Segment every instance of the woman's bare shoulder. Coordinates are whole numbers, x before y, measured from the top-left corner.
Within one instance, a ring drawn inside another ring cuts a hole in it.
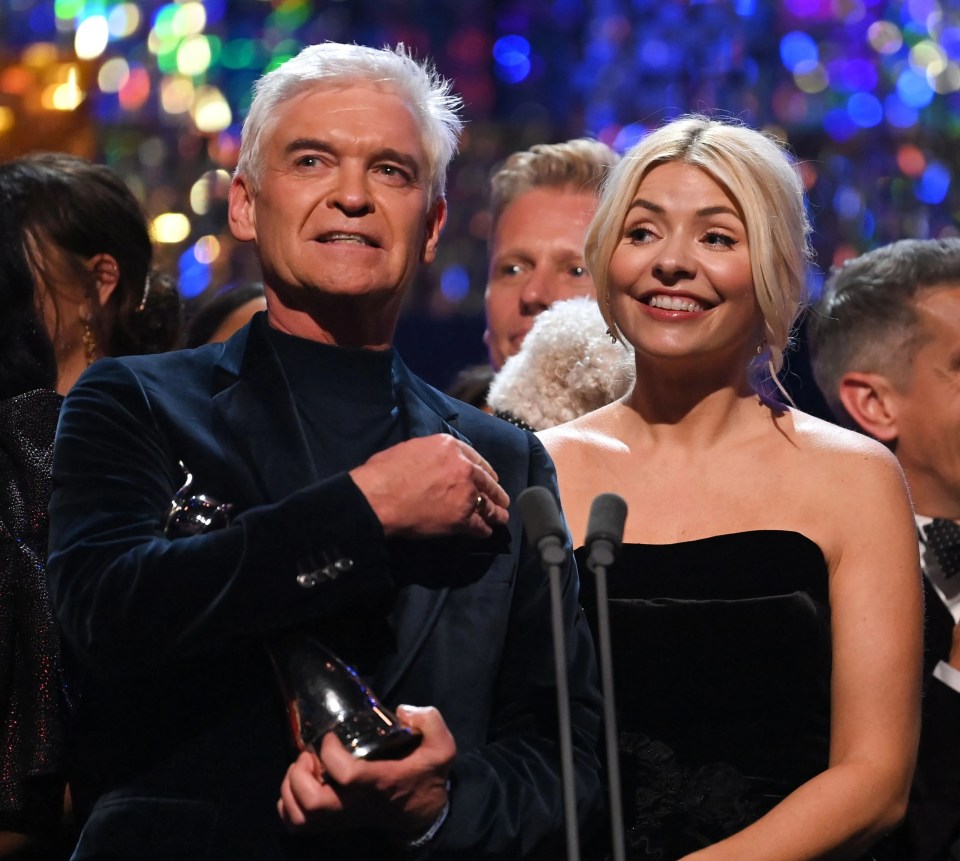
[[[829,482],[842,501],[883,487],[899,490],[905,486],[902,469],[892,452],[883,444],[872,438],[856,431],[850,430],[797,410],[791,410],[792,434],[795,445],[809,474]]]
[[[615,417],[617,404],[611,404],[566,423],[538,432],[537,435],[553,458],[567,459],[585,456],[595,457],[605,451],[613,452],[624,446],[617,435]]]
[[[833,456],[843,459],[851,456],[863,458],[877,459],[883,463],[896,462],[888,448],[876,440],[862,433],[842,427],[833,423],[796,409],[790,409],[788,414],[792,424],[792,432],[796,437],[797,444],[803,449],[815,452],[820,456]]]

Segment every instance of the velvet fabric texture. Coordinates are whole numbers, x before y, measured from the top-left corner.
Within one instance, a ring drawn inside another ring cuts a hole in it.
[[[55,453],[49,569],[52,591],[80,696],[72,723],[72,783],[85,824],[75,858],[200,859],[386,859],[406,854],[375,825],[342,834],[286,834],[275,809],[279,786],[295,754],[283,702],[264,644],[274,632],[301,625],[323,640],[375,607],[384,607],[366,680],[386,705],[436,705],[457,740],[449,818],[426,849],[434,859],[557,857],[562,816],[548,583],[535,552],[524,544],[518,509],[490,540],[387,541],[373,512],[347,472],[326,473],[315,457],[262,314],[225,344],[157,356],[102,360],[87,371],[65,400]],[[556,488],[552,464],[535,437],[442,395],[413,376],[397,358],[393,368],[395,394],[409,436],[449,433],[470,442],[493,466],[512,500],[531,483]],[[601,797],[596,750],[600,709],[589,630],[577,606],[577,571],[572,564],[562,571],[579,810],[586,819]],[[235,506],[229,528],[170,541],[160,527],[182,478],[180,460],[194,474],[194,491]],[[349,558],[350,571],[305,588],[301,576]]]
[[[756,820],[795,788],[828,766],[831,655],[827,571],[822,552],[810,539],[793,532],[759,531],[725,535],[668,545],[626,545],[609,575],[609,603],[627,851],[631,859],[671,861],[723,839]],[[583,595],[589,618],[595,619],[595,590],[592,575],[583,573]]]

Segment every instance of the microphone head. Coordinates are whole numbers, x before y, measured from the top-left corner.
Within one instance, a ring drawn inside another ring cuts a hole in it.
[[[519,494],[518,501],[522,518],[529,542],[534,546],[538,546],[544,537],[558,537],[562,543],[566,540],[566,529],[555,497],[547,488],[540,486],[531,486]]]
[[[589,515],[585,546],[589,547],[599,540],[610,542],[615,553],[619,551],[622,541],[627,511],[627,505],[624,499],[617,494],[605,493],[596,497],[593,501]]]

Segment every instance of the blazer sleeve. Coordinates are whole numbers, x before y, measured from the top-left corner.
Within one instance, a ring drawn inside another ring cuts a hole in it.
[[[458,756],[452,769],[450,815],[431,845],[433,855],[440,858],[558,858],[564,855],[564,814],[558,736],[556,681],[552,644],[550,586],[536,550],[524,543],[520,551],[519,568],[487,744]],[[571,553],[561,575],[562,603],[569,688],[577,808],[580,828],[596,818],[602,797],[597,750],[601,719],[601,703],[597,685],[593,642],[578,600],[578,574]],[[530,435],[530,469],[527,486],[544,485],[558,496],[555,473],[546,451],[534,436]]]
[[[927,682],[923,712],[923,720],[917,764],[905,819],[897,833],[897,857],[920,861],[940,861],[948,857],[951,846],[960,840],[960,726],[960,693],[931,676]]]
[[[177,460],[140,378],[124,363],[105,358],[89,369],[67,397],[62,410],[54,453],[48,573],[52,599],[66,638],[91,671],[134,671],[145,664],[158,664],[204,650],[221,648],[234,638],[265,632],[342,608],[390,586],[382,526],[346,472],[308,486],[282,500],[246,509],[222,530],[170,541],[161,527],[182,476],[178,474]],[[297,581],[298,572],[312,570],[319,559],[350,559],[351,573],[306,589]]]

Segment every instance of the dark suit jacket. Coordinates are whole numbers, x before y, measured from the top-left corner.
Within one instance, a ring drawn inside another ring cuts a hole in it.
[[[312,458],[262,315],[225,344],[158,356],[99,361],[83,376],[64,403],[54,460],[49,571],[52,595],[74,664],[73,788],[81,814],[90,811],[75,858],[185,859],[387,858],[400,853],[371,824],[361,835],[285,835],[274,808],[285,770],[294,757],[286,715],[264,647],[264,638],[288,625],[309,625],[319,634],[365,608],[383,606],[391,640],[367,680],[388,706],[404,703],[438,706],[457,741],[449,818],[429,847],[435,857],[523,858],[547,850],[562,828],[548,585],[533,551],[525,546],[515,505],[507,529],[491,540],[388,541],[367,502],[346,473],[327,475]],[[446,432],[467,440],[492,464],[513,501],[527,485],[556,486],[552,465],[536,438],[436,392],[395,361],[394,373],[412,437]],[[578,607],[576,571],[571,565],[563,578],[579,807],[585,817],[601,797],[595,752],[599,709],[590,637]],[[171,541],[162,534],[162,521],[183,478],[178,460],[194,474],[194,491],[233,505],[235,517],[226,529]],[[340,558],[354,561],[350,573],[305,588],[296,577]]]
[[[919,753],[905,820],[877,850],[878,861],[943,861],[960,857],[960,693],[932,675],[937,663],[948,658],[952,640],[953,618],[935,591],[924,576],[925,617],[924,692]],[[953,846],[955,854],[949,854]]]

